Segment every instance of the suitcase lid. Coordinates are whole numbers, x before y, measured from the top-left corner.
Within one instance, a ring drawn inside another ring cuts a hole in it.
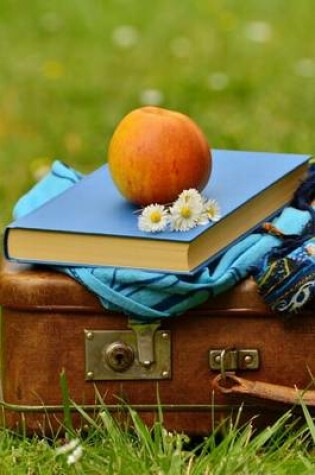
[[[5,261],[0,274],[0,304],[4,307],[25,310],[68,311],[99,312],[103,313],[107,310],[100,303],[98,297],[69,276],[50,269],[45,266],[34,266],[10,263]],[[217,311],[232,312],[246,311],[264,314],[271,312],[258,293],[254,279],[248,278],[230,290],[208,301],[197,308],[190,311],[195,313],[206,314]]]
[[[27,310],[60,310],[64,309],[76,311],[104,311],[97,297],[90,292],[73,279],[59,272],[52,270],[45,266],[34,266],[21,264],[17,264],[5,261],[0,272],[0,303],[3,307]]]

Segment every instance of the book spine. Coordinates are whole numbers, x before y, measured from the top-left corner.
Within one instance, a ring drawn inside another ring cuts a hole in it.
[[[6,227],[4,231],[3,238],[3,247],[2,245],[4,257],[9,260],[11,260],[11,258],[9,255],[8,248],[9,248],[8,244],[10,231],[10,227]]]

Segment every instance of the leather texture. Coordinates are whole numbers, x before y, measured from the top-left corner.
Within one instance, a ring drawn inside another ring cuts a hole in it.
[[[96,310],[100,311],[103,310],[98,298],[78,283],[73,279],[63,274],[51,270],[45,266],[35,266],[5,262],[0,273],[0,305],[11,308],[32,309],[40,307],[46,308],[73,309],[77,311]]]
[[[98,298],[73,279],[63,274],[51,270],[44,266],[38,266],[34,267],[26,265],[16,264],[5,262],[0,273],[0,305],[12,308],[20,308],[29,309],[38,307],[61,308],[70,310],[75,309],[78,311],[83,310],[106,311],[99,302]],[[230,290],[209,300],[195,310],[203,312],[208,310],[241,309],[248,309],[259,312],[269,312],[268,308],[258,293],[256,284],[253,279],[248,278]]]

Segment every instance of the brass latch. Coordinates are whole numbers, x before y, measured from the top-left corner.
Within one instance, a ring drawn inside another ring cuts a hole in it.
[[[131,328],[136,335],[137,339],[137,347],[139,363],[146,367],[150,367],[154,362],[156,357],[155,352],[155,334],[161,323],[141,324],[142,323],[129,322],[129,328]],[[165,336],[167,334],[164,332]]]
[[[85,378],[88,380],[118,380],[171,379],[171,344],[170,331],[166,330],[158,330],[160,323],[142,324],[129,323],[130,330],[85,330]]]
[[[225,371],[248,370],[255,370],[259,368],[259,351],[256,349],[243,349],[229,348],[227,349],[214,349],[209,351],[209,361],[210,369],[216,371],[221,371],[222,375]]]

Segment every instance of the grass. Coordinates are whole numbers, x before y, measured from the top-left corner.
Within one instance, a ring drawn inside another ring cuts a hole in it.
[[[146,103],[153,103],[189,114],[203,129],[213,147],[284,152],[313,153],[315,149],[315,83],[313,27],[315,8],[314,0],[259,0],[251,3],[234,0],[160,0],[156,2],[129,0],[61,0],[23,2],[18,0],[2,0],[0,12],[0,227],[10,221],[12,208],[18,197],[30,188],[45,168],[57,157],[83,172],[90,172],[105,161],[108,141],[118,121],[129,111]],[[315,434],[314,423],[305,407],[307,425],[297,432],[292,426],[288,431],[289,415],[254,438],[250,424],[242,429],[232,427],[219,444],[213,433],[196,448],[187,442],[185,435],[167,433],[160,423],[149,433],[135,413],[130,413],[135,429],[131,432],[118,427],[104,408],[90,433],[82,438],[83,456],[75,466],[68,467],[65,456],[56,456],[56,447],[61,441],[21,437],[4,429],[0,435],[0,473],[32,474],[69,473],[150,473],[155,474],[314,473],[313,449]]]
[[[168,430],[164,425],[162,408],[158,408],[155,422],[151,428],[145,425],[138,413],[130,406],[123,405],[124,417],[116,417],[110,413],[96,388],[97,411],[91,416],[80,406],[70,399],[66,376],[63,371],[60,378],[64,412],[64,421],[55,430],[56,424],[51,424],[52,435],[48,436],[44,433],[28,436],[26,428],[21,425],[20,432],[14,432],[6,428],[0,428],[0,473],[4,475],[8,474],[49,475],[61,474],[164,475],[203,475],[244,474],[273,475],[289,474],[296,475],[313,474],[315,470],[314,448],[315,444],[315,422],[307,406],[300,400],[303,417],[294,416],[292,411],[285,412],[274,424],[259,431],[255,428],[255,418],[241,426],[242,406],[232,420],[228,418],[210,431],[208,436],[190,439],[186,434]],[[70,405],[81,415],[82,420],[80,428],[75,428],[72,421]]]
[[[304,410],[307,414],[308,423],[298,429],[289,411],[272,426],[255,435],[251,422],[240,428],[230,423],[223,438],[217,430],[201,441],[191,440],[185,435],[167,431],[160,420],[150,430],[145,426],[136,412],[129,407],[130,426],[126,427],[119,425],[104,406],[94,420],[78,408],[90,426],[89,432],[82,434],[72,431],[68,432],[67,439],[37,437],[29,438],[12,433],[6,430],[0,432],[0,474],[7,474],[104,474],[115,474],[128,475],[141,474],[172,475],[267,474],[313,474],[315,469],[315,460],[313,454],[314,440],[314,424],[305,406]],[[74,451],[79,447],[80,455],[72,459]],[[75,448],[68,447],[69,441]]]

